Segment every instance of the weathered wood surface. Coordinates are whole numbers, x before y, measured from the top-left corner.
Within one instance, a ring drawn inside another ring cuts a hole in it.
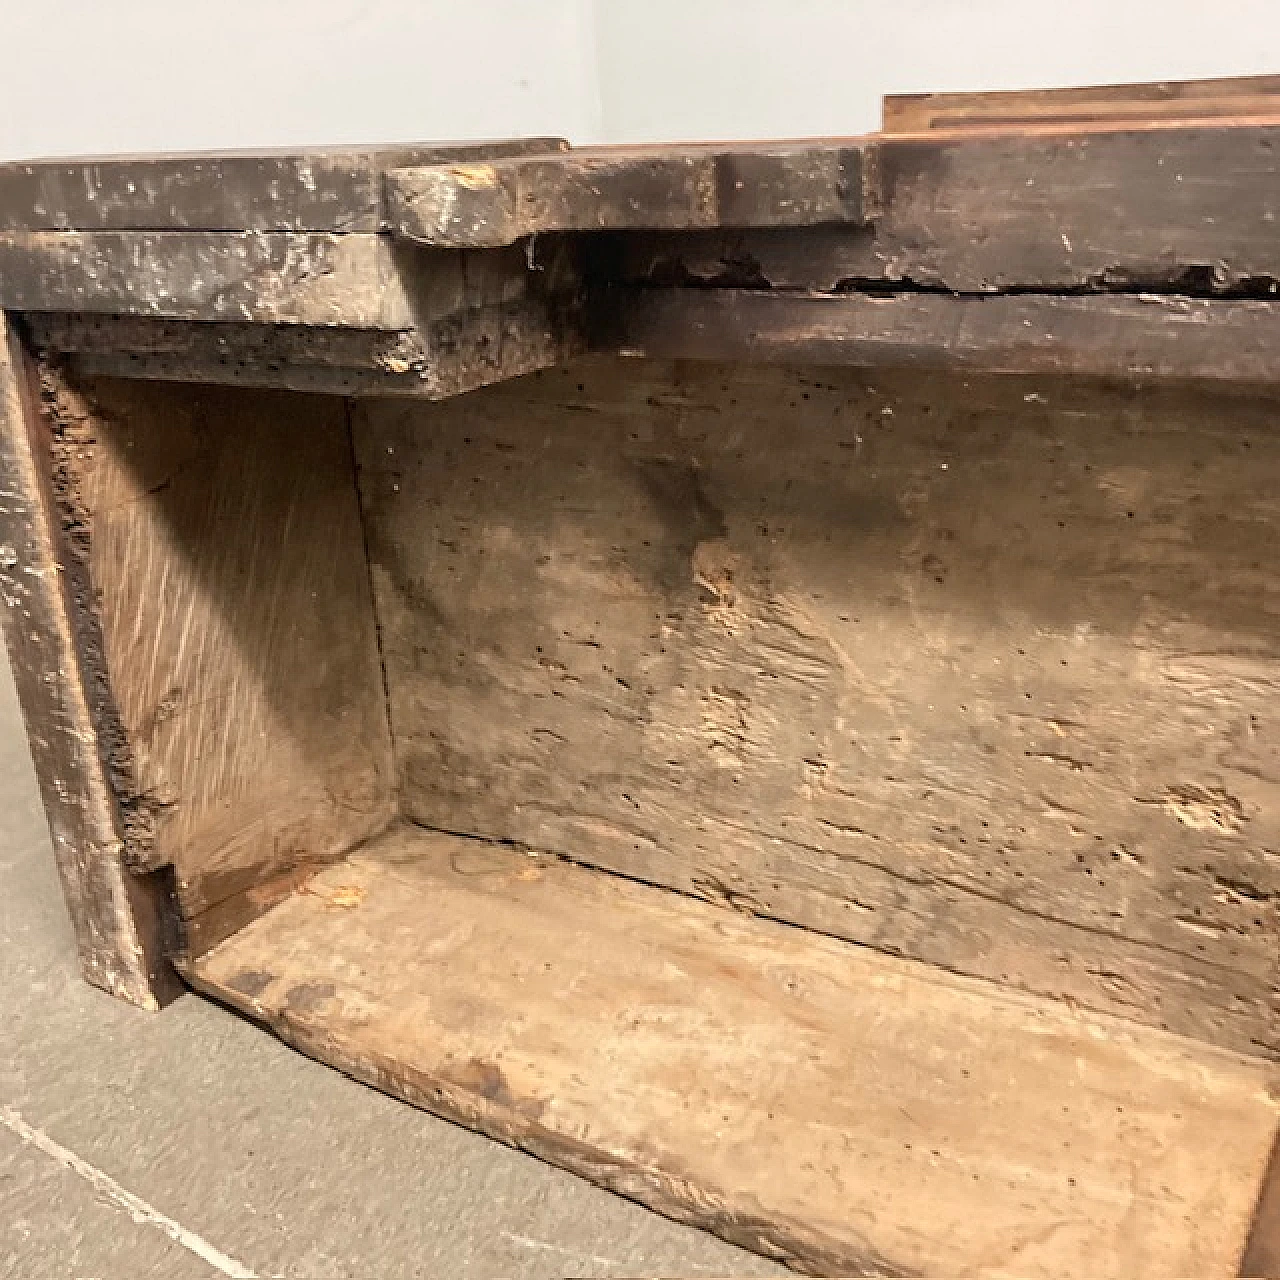
[[[931,370],[1100,376],[1139,380],[1182,379],[1229,384],[1273,384],[1280,380],[1280,296],[1275,302],[1116,294],[1065,296],[1027,294],[971,296],[932,293],[811,295],[769,290],[634,288],[605,291],[597,302],[591,333],[599,349],[646,357],[840,366],[905,366]]]
[[[297,390],[355,394],[370,390],[386,394],[419,393],[432,380],[433,369],[426,345],[416,330],[371,330],[305,325],[278,326],[228,322],[195,322],[155,317],[50,312],[26,314],[22,322],[34,348],[77,357],[76,366],[124,376],[207,383],[240,382]]]
[[[491,252],[437,251],[394,243],[386,236],[198,233],[19,233],[0,234],[0,304],[25,313],[34,339],[40,346],[81,355],[88,374],[222,382],[344,394],[394,393],[440,398],[561,362],[584,347],[579,316],[582,286],[572,246],[551,236],[532,253],[521,247]]]
[[[1247,126],[1212,125],[884,138],[878,145],[883,212],[872,228],[836,227],[620,237],[619,258],[608,266],[617,278],[708,282],[836,291],[898,284],[961,292],[1121,288],[1196,293],[1233,290],[1270,295],[1280,274],[1280,240],[1275,231],[1280,202],[1275,151],[1280,139],[1279,123]]]
[[[345,410],[342,400],[104,381],[88,386],[89,400],[66,388],[55,430],[62,482],[86,546],[95,617],[126,758],[114,781],[129,820],[129,857],[135,866],[174,866],[177,897],[196,949],[291,885],[289,876],[346,850],[387,823],[394,804],[385,699]]]
[[[888,134],[914,133],[928,130],[1025,127],[1038,125],[1201,120],[1223,117],[1256,117],[1280,115],[1280,75],[1262,75],[1208,79],[1032,90],[930,93],[887,95],[883,100],[883,133]]]
[[[196,984],[270,1026],[292,1044],[392,1093],[576,1171],[648,1206],[818,1275],[977,1274],[1114,1277],[1234,1274],[1280,1112],[1267,1066],[1144,1029],[1087,1017],[767,922],[737,919],[701,903],[512,849],[404,828],[324,873],[193,967]]]
[[[35,347],[72,356],[73,367],[83,376],[106,376],[270,388],[343,396],[409,396],[439,400],[483,385],[562,363],[586,348],[576,294],[537,294],[465,308],[407,330],[365,330],[293,325],[277,326],[172,320],[163,318],[30,313],[23,319]]]
[[[555,151],[568,147],[560,138],[529,138],[503,141],[334,148],[254,153],[199,153],[54,159],[0,164],[0,230],[130,230],[375,232],[384,229],[383,177],[388,169],[452,161],[472,162],[491,157]]]
[[[357,328],[401,330],[413,324],[414,307],[396,264],[394,247],[387,237],[369,234],[219,232],[14,232],[0,232],[0,306],[9,311],[70,311],[273,324],[342,325]]]
[[[441,405],[369,402],[356,408],[355,433],[405,814],[432,827],[518,841],[731,906],[1254,1052],[1280,1054],[1280,858],[1277,583],[1271,571],[1280,458],[1272,404],[1166,388],[1137,393],[1063,379],[990,379],[597,360]]]
[[[512,244],[520,238],[543,233],[665,228],[678,231],[718,227],[799,226],[830,222],[864,224],[879,211],[874,142],[815,140],[801,143],[741,144],[731,148],[706,145],[653,148],[592,148],[564,153],[399,169],[386,175],[389,212],[394,232],[414,241],[441,247],[486,248]]]
[[[142,1007],[155,1008],[177,994],[179,986],[166,958],[161,917],[168,906],[160,879],[136,876],[127,868],[119,817],[108,782],[95,709],[103,692],[87,655],[96,643],[83,608],[92,591],[64,526],[68,513],[55,496],[50,480],[50,431],[38,405],[35,375],[13,333],[0,315],[0,596],[4,597],[3,627],[62,884],[85,978],[91,982]]]
[[[1247,1243],[1239,1271],[1241,1277],[1274,1277],[1280,1275],[1280,1135],[1277,1135],[1266,1171],[1263,1176]]]

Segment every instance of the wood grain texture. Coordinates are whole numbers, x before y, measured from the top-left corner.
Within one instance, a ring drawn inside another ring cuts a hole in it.
[[[380,1088],[556,1162],[652,1207],[812,1273],[1139,1277],[1234,1274],[1279,1113],[1268,1067],[1148,1030],[1084,1016],[768,922],[741,920],[698,902],[504,847],[406,829],[333,867],[193,967],[195,984],[270,1026],[292,1044]]]
[[[416,330],[373,330],[305,325],[261,325],[231,322],[201,322],[155,317],[50,312],[26,314],[22,323],[34,349],[76,357],[77,368],[101,371],[110,366],[116,375],[177,381],[275,386],[284,389],[344,394],[374,391],[386,394],[420,394],[433,375],[427,348]]]
[[[886,95],[883,100],[883,133],[898,134],[943,129],[1003,128],[1034,125],[1203,120],[1218,117],[1256,117],[1280,114],[1280,75],[1260,75],[1196,80],[1008,91],[952,92]]]
[[[11,311],[119,315],[259,325],[334,327],[398,333],[478,308],[514,302],[528,295],[571,292],[577,285],[572,259],[555,240],[541,258],[532,259],[523,249],[486,253],[424,250],[393,243],[388,236],[359,234],[126,232],[0,232],[0,304]]]
[[[1075,375],[1132,379],[1183,379],[1231,385],[1275,383],[1280,376],[1280,298],[1276,302],[1114,294],[1067,296],[1023,294],[972,297],[933,293],[810,295],[768,290],[635,288],[603,291],[598,301],[590,333],[598,348],[634,356],[839,366],[905,366],[931,370]]]
[[[387,174],[388,212],[397,235],[438,247],[489,248],[512,244],[523,237],[550,232],[592,232],[632,229],[690,230],[715,227],[798,226],[830,222],[865,223],[880,210],[874,145],[858,140],[825,143],[815,140],[800,143],[676,146],[657,148],[590,148],[553,155],[503,158],[477,163],[452,163],[396,170]]]
[[[1280,123],[1047,130],[886,137],[877,144],[883,212],[871,228],[828,227],[621,237],[608,271],[616,279],[726,283],[730,285],[839,291],[900,285],[945,291],[972,292],[1128,289],[1198,294],[1232,291],[1270,296],[1280,275],[1280,249],[1274,229],[1280,206],[1276,156]]]
[[[547,237],[540,246],[487,252],[438,251],[393,244],[387,236],[164,233],[0,233],[0,299],[23,311],[34,342],[42,348],[73,353],[85,374],[270,387],[335,394],[400,394],[440,398],[559,363],[585,346],[580,318],[582,287],[574,249],[561,238]],[[3,275],[7,252],[13,273]]]
[[[367,403],[354,423],[405,814],[431,827],[523,842],[737,908],[1254,1052],[1280,1054],[1280,830],[1276,581],[1270,571],[1280,457],[1271,403],[1167,389],[1137,392],[1076,381],[955,377],[595,360],[438,406]]]
[[[474,162],[489,157],[560,150],[568,144],[554,138],[531,138],[506,141],[333,148],[253,153],[149,154],[31,161],[0,165],[0,230],[130,230],[375,232],[384,229],[383,176],[388,169],[449,161]]]
[[[39,409],[34,372],[14,334],[0,314],[0,596],[4,597],[3,626],[58,868],[83,971],[89,982],[143,1007],[155,1009],[180,990],[165,953],[161,918],[169,903],[157,877],[135,875],[127,868],[119,818],[106,772],[83,653],[84,621],[79,607],[86,588],[85,575],[64,536],[61,512],[50,481],[50,431]]]
[[[0,231],[0,306],[8,310],[106,313],[268,324],[342,325],[355,328],[402,330],[413,324],[414,306],[398,271],[392,246],[386,237],[370,234],[214,232],[90,232]]]
[[[65,486],[79,512],[123,758],[115,783],[129,821],[129,855],[136,866],[174,866],[178,904],[191,921],[234,898],[241,904],[226,920],[240,919],[274,900],[271,883],[296,871],[338,855],[387,823],[393,807],[385,699],[344,404],[338,399],[103,381],[63,393],[59,425]],[[217,933],[193,923],[196,945]]]
[[[877,276],[965,292],[1027,286],[1056,288],[1123,284],[1131,288],[1179,282],[1198,270],[1217,288],[1280,277],[1280,251],[1274,229],[1280,203],[1276,153],[1280,123],[1252,127],[1196,126],[1038,135],[977,136],[946,141],[903,140],[880,149],[885,208],[873,254]]]
[[[1241,1277],[1274,1277],[1280,1274],[1280,1134],[1274,1144],[1266,1171],[1263,1176],[1246,1246],[1239,1271]]]
[[[30,314],[23,319],[36,348],[66,354],[79,374],[267,388],[343,396],[402,396],[437,399],[564,362],[585,349],[580,299],[574,292],[536,293],[465,308],[414,329],[394,331],[217,323],[124,316]]]

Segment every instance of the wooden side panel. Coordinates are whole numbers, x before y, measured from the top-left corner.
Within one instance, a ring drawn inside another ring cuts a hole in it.
[[[50,436],[38,406],[34,375],[16,337],[0,313],[0,595],[4,599],[3,627],[61,879],[85,977],[91,982],[142,1007],[156,1008],[180,989],[164,952],[160,926],[165,897],[156,878],[134,876],[126,867],[117,813],[105,771],[83,657],[80,603],[86,583],[66,545],[62,523],[49,480]]]
[[[195,983],[267,1024],[292,1044],[381,1088],[555,1162],[673,1216],[817,1275],[1092,1277],[1229,1276],[1236,1271],[1280,1107],[1269,1091],[1270,1065],[972,982],[764,921],[737,920],[701,902],[482,842],[409,830],[392,834],[335,867],[194,966]]]
[[[1166,390],[1137,393],[1083,382],[796,370],[597,360],[438,406],[371,403],[358,409],[357,438],[405,814],[428,826],[518,841],[760,914],[1256,1052],[1280,1053],[1277,941],[1280,936],[1280,728],[1272,709],[1280,689],[1279,588],[1271,569],[1280,463],[1273,404]]]
[[[125,788],[132,857],[148,865],[174,864],[179,898],[197,949],[288,888],[292,877],[343,851],[387,823],[392,804],[385,700],[344,404],[339,399],[105,381],[60,396],[60,446],[69,498],[81,512],[105,657],[119,725],[118,787]]]

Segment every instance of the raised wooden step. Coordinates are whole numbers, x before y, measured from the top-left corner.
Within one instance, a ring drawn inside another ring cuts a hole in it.
[[[1270,1067],[1178,1038],[1039,1001],[543,856],[405,826],[317,876],[292,897],[199,960],[190,976],[197,986],[264,1022],[293,1045],[381,1089],[527,1150],[673,1216],[810,1271],[971,1273],[999,1267],[1027,1275],[1234,1275],[1278,1121]]]

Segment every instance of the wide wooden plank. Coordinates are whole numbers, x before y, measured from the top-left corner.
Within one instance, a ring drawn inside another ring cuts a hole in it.
[[[74,352],[87,372],[180,381],[208,381],[343,394],[404,394],[439,398],[555,364],[583,346],[579,316],[582,289],[573,248],[552,237],[534,252],[519,248],[486,252],[434,250],[394,243],[388,236],[272,233],[0,232],[0,305],[29,314],[36,342],[54,350]]]
[[[884,134],[900,134],[942,129],[1004,128],[1050,124],[1208,120],[1217,117],[1251,117],[1280,115],[1280,75],[1262,75],[1194,80],[1008,91],[948,92],[885,95],[882,116]]]
[[[408,330],[372,330],[306,325],[274,326],[180,320],[150,317],[29,312],[23,320],[35,348],[70,355],[72,367],[83,377],[107,376],[278,389],[342,396],[406,396],[439,399],[563,362],[586,347],[576,295],[535,294],[463,308]]]
[[[358,328],[401,330],[413,324],[414,305],[397,268],[392,244],[386,237],[370,234],[207,232],[14,232],[0,232],[0,306],[7,310],[103,313],[275,324],[341,325]]]
[[[0,165],[0,230],[127,230],[376,232],[386,227],[382,177],[388,169],[445,162],[472,162],[497,156],[562,150],[568,144],[555,138],[529,138],[506,141],[322,148],[257,152],[124,155],[27,161]]]
[[[0,314],[0,598],[3,602],[3,628],[64,894],[85,977],[100,988],[152,1010],[176,996],[181,989],[167,958],[161,918],[168,905],[164,884],[155,875],[137,875],[128,867],[109,775],[109,728],[102,712],[107,701],[99,635],[84,609],[93,592],[83,559],[72,540],[74,520],[52,484],[50,423],[40,410],[35,370],[5,318]]]
[[[1280,804],[1280,734],[1270,710],[1280,679],[1277,584],[1268,570],[1280,512],[1274,402],[1171,386],[1135,391],[1080,380],[597,359],[439,405],[369,402],[356,408],[355,433],[405,814],[433,827],[525,842],[638,878],[926,961],[1257,1052],[1280,1054]]]
[[[22,322],[34,348],[77,358],[76,368],[110,369],[119,376],[207,383],[236,383],[345,394],[373,389],[388,394],[417,391],[433,377],[432,362],[421,336],[414,330],[373,330],[307,325],[273,326],[231,322],[198,322],[157,317],[33,311]]]
[[[1129,379],[1189,379],[1228,384],[1269,384],[1280,378],[1280,297],[1275,302],[1118,294],[1071,296],[1025,294],[974,296],[932,293],[814,295],[765,290],[652,288],[607,290],[600,296],[591,330],[597,347],[633,356],[840,366],[905,366],[936,370],[1118,377]]]
[[[534,234],[660,228],[679,231],[717,227],[800,226],[831,222],[864,224],[879,211],[874,144],[861,140],[813,142],[646,148],[589,148],[560,154],[400,169],[387,175],[388,211],[396,233],[415,241],[442,247],[482,248],[503,246]]]
[[[973,1274],[1132,1276],[1235,1274],[1279,1112],[1266,1065],[943,974],[535,855],[407,827],[334,867],[193,966],[195,984],[265,1023],[298,1047],[376,1086],[572,1169],[661,1211],[817,1274]]]
[[[1273,231],[1280,208],[1277,160],[1280,123],[1050,129],[883,138],[878,144],[883,213],[870,228],[757,229],[681,236],[623,235],[609,269],[628,279],[843,291],[900,284],[945,291],[973,292],[1124,289],[1193,293],[1233,291],[1270,297],[1280,276],[1280,242]]]
[[[98,630],[113,719],[114,803],[125,819],[126,855],[134,866],[173,866],[177,900],[196,950],[291,887],[289,876],[345,851],[388,822],[392,808],[392,774],[386,705],[345,409],[341,399],[101,381],[57,392],[53,451],[59,486],[73,512],[88,571],[88,595],[78,605]]]
[[[880,153],[886,215],[878,227],[874,259],[885,277],[962,291],[1023,287],[1184,285],[1203,272],[1202,287],[1238,285],[1280,277],[1280,249],[1274,229],[1280,203],[1276,149],[1280,142],[1280,123],[1252,127],[1196,126],[1035,135],[978,136],[949,140],[903,140],[883,146]]]

